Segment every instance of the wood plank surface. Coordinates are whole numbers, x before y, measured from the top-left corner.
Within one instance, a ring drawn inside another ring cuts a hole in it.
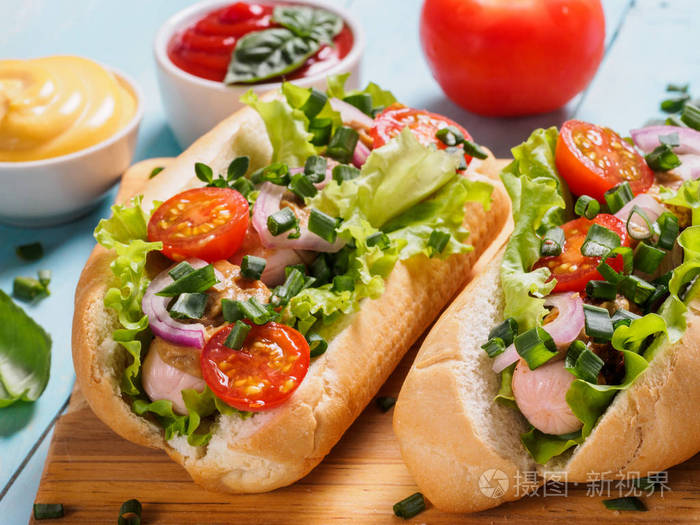
[[[172,461],[164,452],[141,447],[120,438],[96,417],[76,387],[67,411],[57,422],[36,499],[37,503],[64,503],[66,515],[59,523],[115,523],[121,502],[136,497],[143,505],[143,524],[175,524],[344,523],[363,524],[402,523],[392,513],[393,504],[418,490],[401,459],[397,442],[392,431],[392,412],[384,413],[372,402],[328,456],[312,473],[293,485],[270,493],[251,495],[232,495],[209,492],[192,482],[184,469]],[[622,496],[628,487],[604,486],[587,485],[550,486],[541,488],[534,496],[481,513],[469,515],[446,514],[430,507],[409,522],[434,524],[515,522],[528,523],[565,519],[570,522],[590,523],[592,517],[601,522],[691,522],[700,520],[700,455],[669,471],[663,493],[645,497],[650,512],[621,513],[605,510],[601,499]],[[124,177],[118,200],[137,191],[153,167],[166,164],[168,159],[153,159],[135,165]],[[409,352],[377,395],[396,396],[415,356],[420,341]],[[485,264],[498,247],[494,246],[480,261],[476,271]]]

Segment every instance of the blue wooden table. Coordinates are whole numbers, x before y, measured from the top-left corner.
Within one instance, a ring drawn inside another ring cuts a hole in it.
[[[606,54],[599,71],[586,91],[559,111],[539,116],[515,119],[489,119],[470,114],[448,101],[430,74],[422,58],[417,33],[420,0],[334,0],[358,16],[366,31],[367,51],[363,65],[363,81],[372,80],[392,90],[406,104],[444,114],[464,125],[478,142],[488,146],[499,156],[508,156],[509,148],[526,138],[534,127],[557,125],[572,116],[613,127],[623,133],[658,114],[658,103],[668,82],[688,82],[700,92],[700,39],[695,26],[700,13],[700,2],[693,0],[604,0],[607,22]],[[53,272],[50,298],[25,309],[50,332],[54,342],[51,380],[44,395],[34,404],[22,403],[0,410],[0,522],[10,524],[26,523],[37,488],[55,420],[67,402],[74,381],[70,344],[73,293],[80,271],[94,243],[91,232],[99,219],[108,214],[111,195],[89,215],[68,225],[42,229],[20,229],[0,225],[0,288],[9,292],[14,276],[35,274],[37,269],[48,268]],[[139,82],[146,96],[146,109],[135,159],[177,155],[179,150],[165,120],[159,99],[151,47],[156,28],[169,16],[191,2],[187,0],[0,0],[0,58],[21,58],[57,54],[84,55],[126,71]],[[22,263],[14,254],[14,246],[40,240],[47,251],[43,259],[33,264]]]

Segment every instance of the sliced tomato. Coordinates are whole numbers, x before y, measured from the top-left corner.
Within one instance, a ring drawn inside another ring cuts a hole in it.
[[[444,149],[448,146],[435,137],[438,130],[448,126],[453,126],[459,130],[467,140],[472,140],[471,135],[460,125],[448,118],[437,114],[415,109],[398,104],[393,104],[386,108],[375,118],[375,122],[369,133],[373,140],[373,147],[377,149],[399,134],[405,127],[409,127],[421,143],[425,145],[435,144],[440,149]],[[472,157],[465,154],[465,158],[468,164]]]
[[[228,404],[240,410],[249,411],[263,411],[279,406],[287,400],[299,386],[308,371],[310,359],[310,351],[308,343],[302,334],[289,326],[273,322],[259,326],[250,323],[251,329],[240,351],[232,349],[223,344],[231,331],[233,325],[228,325],[216,332],[209,340],[201,354],[201,367],[204,380],[216,395]]]
[[[625,181],[629,182],[634,195],[646,192],[654,182],[654,174],[640,154],[628,143],[612,130],[581,121],[568,120],[561,128],[556,148],[555,161],[560,175],[564,178],[575,195],[589,195],[604,204],[604,193],[617,184]]]
[[[180,260],[190,257],[196,257],[211,262],[229,258],[241,247],[249,222],[249,206],[247,200],[237,191],[226,188],[205,187],[188,190],[178,194],[161,204],[151,217],[148,224],[148,237],[150,241],[161,241],[163,245],[163,254],[173,260]]]
[[[533,268],[546,267],[550,269],[552,278],[556,279],[557,283],[552,292],[579,291],[584,290],[588,281],[603,279],[596,269],[602,258],[594,257],[586,257],[581,254],[581,248],[586,238],[589,228],[595,223],[607,228],[620,236],[622,246],[630,246],[630,241],[624,222],[613,215],[605,214],[599,214],[592,220],[582,217],[561,225],[565,235],[565,242],[560,255],[541,258]],[[619,272],[623,267],[623,259],[619,255],[607,261],[612,268]]]

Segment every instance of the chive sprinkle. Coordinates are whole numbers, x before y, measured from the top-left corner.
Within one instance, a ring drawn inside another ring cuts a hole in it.
[[[618,511],[646,511],[648,510],[644,502],[638,498],[633,496],[625,497],[603,500],[603,503],[607,509]]]
[[[395,515],[404,519],[409,519],[424,511],[426,507],[424,498],[421,492],[417,492],[412,495],[394,504],[393,509]]]
[[[136,499],[130,499],[121,504],[118,520],[118,525],[140,525],[142,510],[142,504]]]
[[[57,504],[35,503],[33,506],[33,511],[34,519],[38,520],[51,519],[55,519],[60,518],[64,516],[64,509],[63,504]]]
[[[44,254],[43,245],[39,242],[35,242],[33,243],[17,246],[15,251],[16,251],[17,256],[24,260],[29,261],[34,261],[40,259]]]
[[[385,413],[389,410],[394,406],[396,402],[396,398],[389,396],[381,396],[376,398],[376,403],[378,407],[381,411]]]

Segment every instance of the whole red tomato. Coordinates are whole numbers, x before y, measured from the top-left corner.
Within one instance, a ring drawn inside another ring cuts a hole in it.
[[[479,114],[493,116],[514,116],[547,112],[560,107],[585,88],[593,76],[602,58],[604,50],[605,22],[600,0],[519,0],[515,1],[469,0],[425,0],[420,21],[420,34],[423,50],[434,76],[449,98],[462,107]]]

